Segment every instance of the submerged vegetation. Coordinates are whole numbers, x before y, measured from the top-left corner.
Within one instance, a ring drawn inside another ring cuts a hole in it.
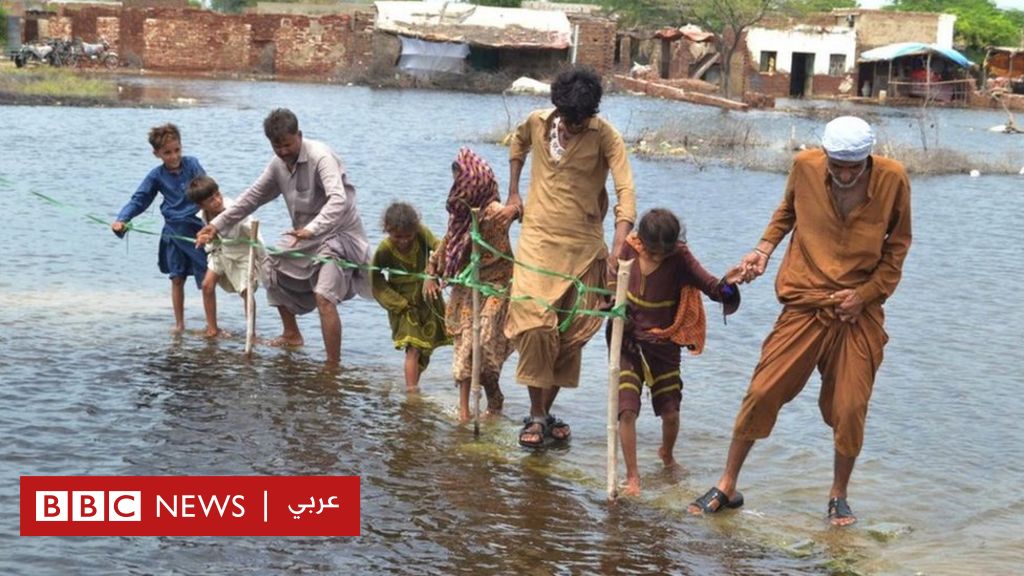
[[[821,118],[823,123],[842,113],[837,110],[803,109],[779,113],[778,119],[746,118],[728,114],[712,122],[694,122],[688,119],[671,120],[656,129],[645,130],[637,134],[622,133],[631,154],[640,158],[693,163],[701,170],[706,166],[724,165],[743,169],[784,173],[789,170],[794,154],[802,150],[820,147],[820,143],[814,134],[797,134],[794,128],[785,138],[765,134],[758,128],[766,122],[782,122],[794,115]],[[926,108],[908,115],[908,121],[919,126],[919,142],[900,142],[889,139],[884,132],[880,133],[873,153],[899,160],[911,174],[934,176],[978,172],[986,174],[1024,174],[1021,167],[1024,157],[1007,152],[1002,156],[978,151],[973,154],[943,145],[940,141],[937,122]],[[482,141],[509,146],[513,125],[496,128],[478,136]],[[861,114],[870,122],[877,120],[871,113]]]
[[[676,122],[628,139],[633,155],[649,158],[673,158],[691,162],[700,167],[710,164],[721,164],[754,170],[784,172],[789,169],[793,154],[801,150],[818,147],[819,143],[815,138],[799,139],[793,131],[786,140],[780,141],[767,137],[760,133],[754,120],[731,118],[709,124],[699,124]],[[923,175],[967,174],[976,171],[993,174],[1018,174],[1020,169],[1019,159],[1010,156],[974,155],[940,145],[935,122],[925,117],[917,118],[920,129],[920,143],[902,143],[890,141],[881,133],[873,153],[899,160],[905,165],[909,173]]]
[[[29,69],[18,69],[10,68],[0,70],[0,103],[9,104],[29,103],[38,104],[54,104],[65,103],[75,105],[110,105],[118,102],[118,87],[116,81],[106,78],[97,78],[74,73],[70,71],[48,67],[37,67]]]

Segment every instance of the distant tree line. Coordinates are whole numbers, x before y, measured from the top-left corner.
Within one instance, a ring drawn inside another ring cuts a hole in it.
[[[1014,9],[1010,10],[1000,10],[993,0],[893,0],[893,4],[884,8],[888,10],[903,11],[948,13],[956,16],[954,44],[975,58],[984,55],[985,49],[990,46],[1021,46],[1024,23],[1024,11]]]

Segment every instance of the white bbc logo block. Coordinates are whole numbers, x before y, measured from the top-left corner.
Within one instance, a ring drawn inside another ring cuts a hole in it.
[[[107,496],[108,506],[108,519],[111,521],[128,521],[139,522],[142,520],[141,513],[141,491],[110,491]]]
[[[105,495],[104,491],[75,491],[71,493],[72,495],[71,509],[72,517],[72,521],[104,521],[106,509],[105,502]]]
[[[141,522],[141,491],[36,491],[36,521],[61,522],[70,520],[74,522],[93,522],[116,521]]]
[[[37,522],[52,521],[68,521],[68,491],[37,491],[36,495],[35,518]]]

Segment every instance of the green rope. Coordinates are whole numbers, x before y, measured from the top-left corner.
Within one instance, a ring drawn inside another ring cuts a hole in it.
[[[424,273],[357,263],[343,259],[309,254],[299,250],[283,249],[242,238],[222,240],[223,244],[236,245],[240,244],[264,248],[267,253],[280,257],[308,259],[317,263],[334,265],[344,269],[361,270],[367,272],[385,272],[391,275],[411,276],[421,280],[443,281],[450,285],[459,285],[476,290],[486,297],[493,297],[516,301],[530,301],[564,318],[557,327],[563,333],[577,316],[591,316],[607,318],[625,317],[625,303],[620,303],[608,310],[583,308],[584,295],[589,292],[608,296],[615,293],[603,288],[585,285],[580,278],[555,271],[546,270],[518,260],[499,250],[485,241],[480,234],[478,220],[474,214],[470,233],[472,241],[491,253],[531,272],[560,278],[571,282],[576,292],[572,306],[568,309],[559,308],[542,298],[527,295],[512,297],[507,288],[484,282],[473,282],[473,272],[481,266],[480,252],[473,253],[467,266],[455,277],[447,279]],[[109,223],[104,219],[89,213],[80,214],[61,201],[36,191],[29,192],[50,205],[70,213],[82,215],[91,222],[108,227]],[[125,222],[125,231],[155,236],[162,236],[195,244],[197,238],[149,230],[131,222]],[[1,176],[0,183],[9,184]]]

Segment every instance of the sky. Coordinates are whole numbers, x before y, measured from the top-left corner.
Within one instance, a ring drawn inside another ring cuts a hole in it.
[[[1002,9],[1017,9],[1024,10],[1024,0],[994,0],[997,6]],[[867,8],[871,9],[878,8],[890,3],[888,0],[859,0],[859,3],[862,8]]]

